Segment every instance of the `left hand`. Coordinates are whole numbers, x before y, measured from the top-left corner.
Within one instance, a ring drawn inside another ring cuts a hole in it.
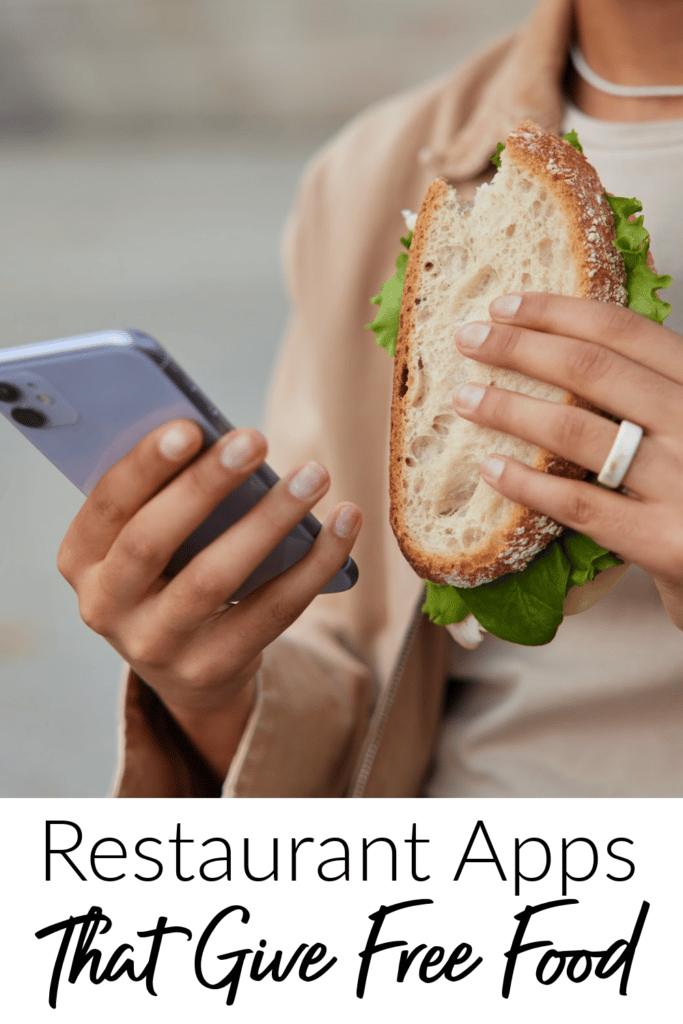
[[[482,478],[500,493],[592,538],[595,542],[642,567],[653,577],[670,620],[683,631],[683,339],[677,334],[624,307],[588,299],[530,292],[522,294],[518,309],[506,316],[497,299],[488,307],[493,323],[479,347],[464,339],[462,327],[456,338],[460,351],[470,359],[514,370],[568,390],[608,413],[641,425],[645,433],[623,482],[628,494],[534,470],[511,458],[491,453],[480,465]],[[615,422],[581,408],[541,400],[491,386],[465,384],[458,388],[453,397],[455,411],[462,417],[528,441],[596,473],[601,470],[619,428]],[[467,389],[478,405],[465,405]]]

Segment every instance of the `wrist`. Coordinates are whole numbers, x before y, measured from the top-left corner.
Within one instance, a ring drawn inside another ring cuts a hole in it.
[[[189,708],[165,701],[168,710],[198,752],[204,759],[221,782],[226,776],[255,703],[256,693],[256,678],[254,674],[244,686],[218,707],[210,708]]]

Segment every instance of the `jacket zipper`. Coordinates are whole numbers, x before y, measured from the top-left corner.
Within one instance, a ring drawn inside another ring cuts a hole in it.
[[[393,671],[390,682],[383,699],[383,704],[375,730],[374,736],[367,749],[362,764],[350,795],[352,799],[363,797],[369,776],[372,769],[377,752],[382,739],[386,722],[394,701],[421,617],[421,609],[424,602],[424,594],[420,594],[409,628],[406,634]]]

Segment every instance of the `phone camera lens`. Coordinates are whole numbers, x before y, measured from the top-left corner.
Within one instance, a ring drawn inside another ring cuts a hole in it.
[[[12,403],[18,401],[21,397],[21,391],[14,385],[8,382],[0,382],[0,402]]]
[[[38,428],[42,427],[48,422],[48,418],[43,414],[36,410],[28,408],[15,408],[11,410],[11,415],[14,420],[25,427]]]

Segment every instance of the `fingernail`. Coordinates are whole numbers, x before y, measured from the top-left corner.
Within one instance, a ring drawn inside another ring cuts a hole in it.
[[[360,517],[358,509],[353,506],[346,505],[342,508],[337,515],[334,522],[333,531],[335,535],[341,538],[345,538],[351,535],[354,531],[358,523]]]
[[[497,480],[502,474],[505,464],[504,460],[496,456],[487,456],[482,462],[480,467],[482,474],[492,480]]]
[[[455,404],[463,409],[474,410],[480,403],[484,395],[486,388],[480,385],[471,383],[465,383],[457,388],[453,396]]]
[[[468,347],[477,348],[485,341],[490,331],[490,325],[476,322],[472,322],[463,325],[458,331],[458,336]]]
[[[522,300],[522,296],[518,294],[509,294],[498,298],[493,301],[490,306],[490,311],[496,315],[507,318],[513,316],[518,310]]]
[[[176,461],[182,457],[191,447],[192,438],[187,431],[178,425],[172,427],[163,434],[159,441],[159,449],[162,455],[169,460]]]
[[[326,472],[323,467],[316,462],[310,461],[303,466],[292,478],[289,482],[288,489],[291,495],[298,498],[303,499],[307,498],[319,490],[326,476]]]
[[[254,450],[254,443],[252,437],[246,433],[238,433],[230,436],[220,452],[220,461],[224,467],[231,469],[236,469],[248,462]]]

